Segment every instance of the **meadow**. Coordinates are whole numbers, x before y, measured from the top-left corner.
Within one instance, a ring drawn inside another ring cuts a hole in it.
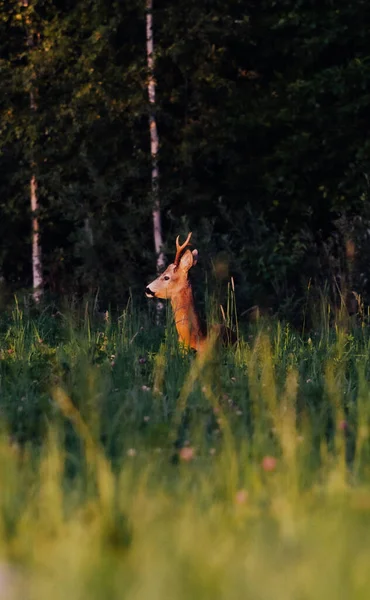
[[[202,358],[180,348],[169,316],[165,326],[156,326],[154,314],[136,309],[130,303],[122,314],[94,316],[88,304],[78,309],[32,311],[15,303],[13,310],[2,316],[0,327],[0,597],[7,599],[137,599],[313,600],[368,599],[370,591],[370,443],[369,328],[365,318],[352,321],[323,312],[313,331],[298,331],[274,319],[241,326],[238,346],[220,351],[214,343]]]

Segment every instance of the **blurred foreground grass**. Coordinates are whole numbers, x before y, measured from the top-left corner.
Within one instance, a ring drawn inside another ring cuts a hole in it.
[[[173,330],[153,327],[148,318],[128,309],[118,320],[107,319],[95,324],[87,315],[41,314],[33,319],[16,308],[10,318],[2,320],[0,335],[0,405],[2,429],[0,449],[0,599],[127,599],[201,598],[298,600],[319,599],[368,599],[370,592],[370,460],[369,334],[366,327],[325,327],[306,338],[276,322],[249,328],[237,349],[211,352],[203,361],[178,349]]]

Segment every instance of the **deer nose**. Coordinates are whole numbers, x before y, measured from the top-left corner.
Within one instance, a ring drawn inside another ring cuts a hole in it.
[[[149,287],[146,287],[145,292],[148,297],[153,297],[155,296],[154,292],[151,291]]]

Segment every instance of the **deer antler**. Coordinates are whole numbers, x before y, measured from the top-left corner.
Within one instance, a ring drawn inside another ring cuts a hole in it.
[[[185,242],[184,243],[180,245],[179,240],[179,236],[177,236],[176,241],[176,254],[175,258],[174,263],[176,267],[180,264],[179,263],[181,256],[182,251],[184,250],[189,243],[192,233],[193,232],[190,232],[187,237]]]

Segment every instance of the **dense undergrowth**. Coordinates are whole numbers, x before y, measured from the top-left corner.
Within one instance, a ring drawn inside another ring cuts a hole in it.
[[[341,325],[324,321],[320,329],[303,335],[274,320],[246,326],[236,348],[220,350],[214,345],[202,359],[179,348],[171,322],[165,328],[154,325],[154,319],[129,307],[121,316],[91,317],[89,310],[60,312],[49,309],[32,317],[15,305],[13,313],[3,316],[0,327],[0,404],[2,431],[0,447],[0,596],[6,598],[110,598],[149,599],[178,598],[273,599],[368,598],[370,582],[370,544],[367,528],[370,518],[370,413],[369,358],[370,336],[366,324],[341,319]]]

